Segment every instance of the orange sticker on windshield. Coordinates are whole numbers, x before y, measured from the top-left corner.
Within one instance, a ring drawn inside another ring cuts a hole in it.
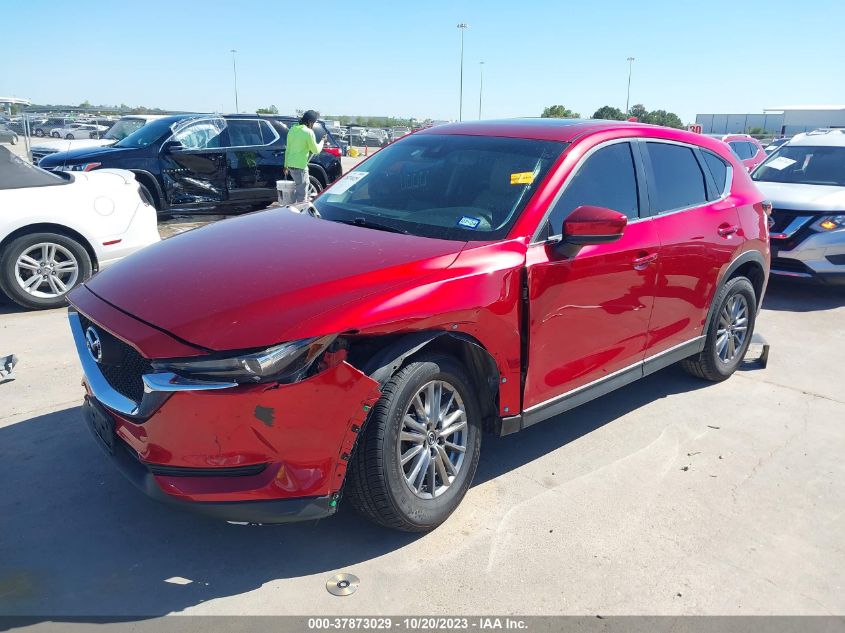
[[[519,173],[512,173],[510,176],[510,184],[513,185],[531,184],[534,180],[534,176],[533,172],[521,172]]]

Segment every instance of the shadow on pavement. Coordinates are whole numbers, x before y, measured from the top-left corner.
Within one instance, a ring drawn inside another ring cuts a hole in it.
[[[825,285],[807,282],[802,280],[794,280],[771,277],[766,292],[763,303],[763,309],[779,311],[800,312],[821,311],[834,309],[845,306],[845,285]]]
[[[82,422],[76,406],[0,428],[0,479],[4,487],[0,507],[0,614],[39,616],[48,621],[53,616],[148,616],[177,612],[215,598],[243,594],[273,580],[329,573],[398,550],[420,537],[379,528],[342,506],[338,515],[323,522],[256,527],[231,525],[173,509],[147,499],[116,471],[102,454]],[[673,367],[569,413],[507,438],[485,437],[476,483],[485,482],[569,442],[656,398],[705,386]],[[173,578],[189,579],[189,585],[166,582]]]

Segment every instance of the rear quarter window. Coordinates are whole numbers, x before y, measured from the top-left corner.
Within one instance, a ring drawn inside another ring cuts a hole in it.
[[[701,150],[704,161],[715,183],[718,195],[721,196],[725,191],[727,183],[728,167],[727,163],[722,159],[716,155],[706,150]]]

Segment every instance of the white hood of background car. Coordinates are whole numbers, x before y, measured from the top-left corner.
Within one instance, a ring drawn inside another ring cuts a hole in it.
[[[32,150],[36,151],[40,149],[52,151],[67,151],[77,149],[92,147],[100,147],[112,145],[117,141],[110,139],[53,139],[51,140],[39,141],[37,145],[33,145]]]
[[[820,212],[841,211],[845,210],[845,187],[837,186],[799,184],[791,183],[756,182],[757,187],[766,198],[772,202],[774,208],[803,211],[816,211]]]

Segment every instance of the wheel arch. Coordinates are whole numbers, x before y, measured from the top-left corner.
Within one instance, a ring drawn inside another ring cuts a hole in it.
[[[436,330],[430,330],[406,334],[380,341],[376,339],[369,342],[376,345],[375,351],[357,368],[383,386],[401,367],[424,352],[442,352],[455,358],[463,364],[475,386],[479,391],[479,403],[482,409],[482,417],[485,430],[492,431],[498,417],[500,372],[493,356],[477,339],[465,333]],[[353,347],[356,342],[352,339]]]
[[[43,222],[27,225],[19,228],[11,232],[0,241],[0,253],[14,240],[22,236],[29,234],[43,232],[50,232],[60,234],[77,241],[83,246],[91,259],[92,267],[92,272],[97,272],[99,264],[96,253],[93,248],[89,240],[79,232],[64,225]]]
[[[328,181],[328,176],[324,168],[320,165],[316,163],[308,162],[309,175],[312,175],[319,180],[323,188],[327,187]]]
[[[159,212],[166,210],[169,206],[167,199],[158,181],[153,174],[145,170],[129,169],[135,176],[137,181],[148,189],[155,198],[157,205],[156,210]]]
[[[754,288],[757,305],[757,311],[759,312],[764,294],[767,277],[765,258],[758,250],[744,252],[732,261],[726,269],[714,291],[704,329],[705,334],[708,330],[715,308],[712,302],[726,283],[732,279],[742,276],[748,278]]]

